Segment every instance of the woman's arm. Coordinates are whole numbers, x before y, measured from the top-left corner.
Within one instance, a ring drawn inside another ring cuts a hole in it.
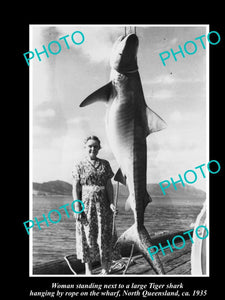
[[[114,202],[114,195],[113,186],[111,180],[112,179],[108,179],[106,186],[106,190],[108,198],[110,205],[111,210],[115,213],[117,212],[116,208],[113,202]]]
[[[73,200],[81,200],[82,202],[82,188],[80,184],[79,180],[75,179],[73,181],[72,188],[73,186],[72,190]],[[74,205],[75,212],[76,211],[80,211],[82,210],[82,206],[80,202],[76,201]],[[75,216],[79,216],[81,214],[75,213],[74,214]]]
[[[113,195],[114,197],[113,186],[110,178],[109,180],[108,178],[106,186],[106,190],[109,202],[111,203],[109,204],[113,204]]]

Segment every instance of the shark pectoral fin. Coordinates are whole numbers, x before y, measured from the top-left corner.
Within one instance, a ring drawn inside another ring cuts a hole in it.
[[[148,107],[146,107],[146,112],[148,125],[147,128],[146,136],[147,136],[151,133],[159,131],[165,129],[167,126],[166,122],[153,111]]]
[[[134,195],[132,194],[131,193],[125,203],[125,211],[127,211],[131,209],[134,210]],[[144,200],[144,210],[148,204],[148,203],[152,202],[152,198],[150,196],[146,190],[146,194]]]
[[[150,196],[146,190],[146,195],[144,201],[144,207],[145,209],[149,202],[150,204],[152,202],[152,198]]]
[[[131,194],[130,194],[125,203],[125,211],[129,211],[130,209],[134,210],[134,196]]]
[[[87,97],[79,106],[82,107],[86,106],[98,101],[108,102],[112,89],[112,82],[109,82],[109,83],[100,88]]]
[[[126,186],[126,176],[123,175],[121,169],[119,168],[115,176],[114,175],[114,180],[117,181]]]

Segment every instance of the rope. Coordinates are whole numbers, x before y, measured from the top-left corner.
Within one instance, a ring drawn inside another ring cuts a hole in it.
[[[129,26],[129,33],[132,33],[132,26]],[[126,25],[124,29],[125,31],[125,37],[127,34],[127,29]],[[134,26],[134,34],[136,34],[136,26]]]
[[[134,248],[134,244],[133,242],[132,247],[129,259],[126,266],[125,270],[123,271],[123,275],[125,275],[131,261],[133,253]]]
[[[118,196],[119,190],[119,183],[117,180],[116,192],[114,200],[114,204],[116,209],[117,209]],[[112,231],[112,235],[114,235],[115,226],[115,222],[116,212],[114,212],[113,215],[113,224]]]
[[[127,273],[126,272],[128,268],[132,258],[134,247],[134,242],[132,245],[130,256],[128,260],[127,264],[124,271],[123,270],[123,275]],[[116,209],[117,209],[118,196],[119,190],[119,183],[117,180],[116,193],[114,200],[114,204]],[[115,219],[116,213],[114,213],[113,216],[113,221],[112,236],[114,235],[115,225]]]
[[[78,274],[73,270],[73,269],[69,261],[65,255],[64,258],[66,262],[67,262],[68,266],[73,274],[76,275]]]

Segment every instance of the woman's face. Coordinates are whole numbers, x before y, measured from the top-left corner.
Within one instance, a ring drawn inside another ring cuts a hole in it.
[[[92,159],[92,160],[96,158],[99,151],[99,145],[98,141],[90,139],[90,141],[89,139],[85,145],[85,148],[86,152],[90,159]]]

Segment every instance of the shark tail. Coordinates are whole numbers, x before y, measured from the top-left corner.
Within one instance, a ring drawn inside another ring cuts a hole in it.
[[[157,274],[165,274],[165,272],[162,264],[157,254],[155,255],[154,256],[154,260],[151,259],[148,250],[149,247],[154,246],[152,242],[151,238],[146,229],[144,225],[138,227],[136,223],[135,223],[119,237],[115,245],[116,248],[116,246],[124,243],[129,244],[134,244],[136,249],[141,253],[155,272]]]

